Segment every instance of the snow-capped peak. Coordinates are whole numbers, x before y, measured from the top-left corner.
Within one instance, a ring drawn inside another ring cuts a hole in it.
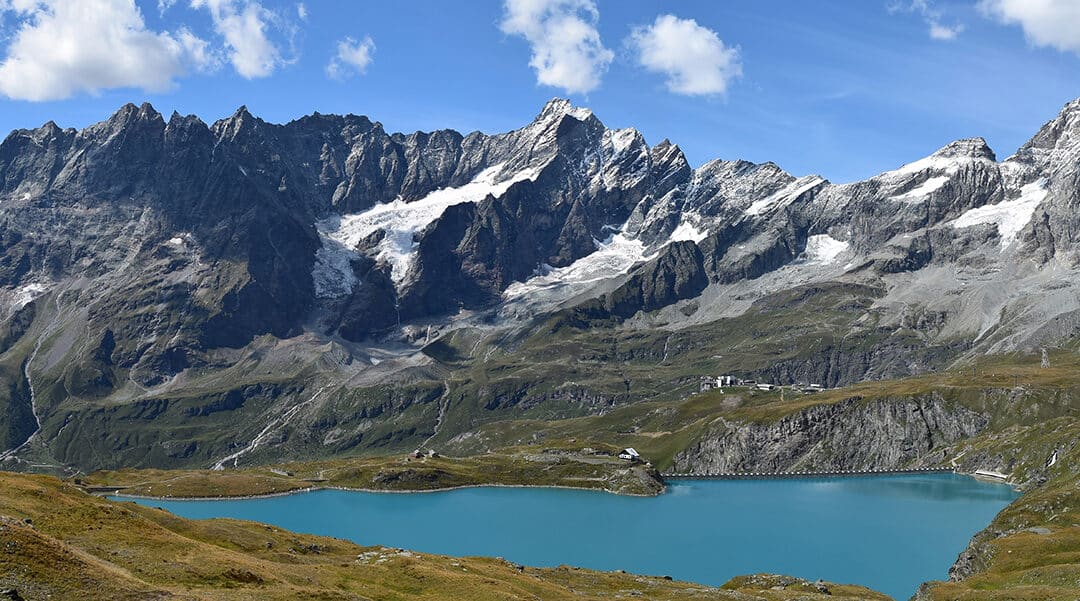
[[[568,99],[558,98],[554,98],[547,102],[535,120],[537,122],[545,122],[558,120],[567,115],[581,121],[583,121],[594,115],[593,112],[587,108],[574,106]]]

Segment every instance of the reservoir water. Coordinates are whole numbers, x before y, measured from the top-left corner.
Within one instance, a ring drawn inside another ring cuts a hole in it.
[[[231,517],[272,524],[295,531],[349,539],[363,545],[383,545],[439,554],[498,556],[531,566],[571,565],[603,570],[621,569],[719,586],[735,575],[766,572],[868,586],[899,599],[907,599],[923,581],[947,578],[947,570],[972,536],[1018,495],[1011,488],[950,474],[842,478],[671,482],[668,493],[654,498],[623,497],[600,492],[541,488],[473,488],[421,494],[372,493],[328,490],[261,499],[206,501],[139,500],[189,518]]]

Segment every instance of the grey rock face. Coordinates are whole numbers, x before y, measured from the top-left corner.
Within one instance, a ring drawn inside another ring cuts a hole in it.
[[[698,442],[676,455],[673,470],[679,473],[818,471],[902,468],[933,449],[977,435],[988,423],[988,417],[964,407],[953,407],[936,398],[909,400],[865,402],[857,398],[830,405],[816,406],[768,424],[718,422]]]

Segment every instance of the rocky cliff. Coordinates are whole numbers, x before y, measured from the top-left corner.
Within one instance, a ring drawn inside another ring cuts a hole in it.
[[[934,396],[922,398],[864,400],[853,398],[834,404],[813,406],[772,422],[735,422],[722,419],[713,424],[699,440],[675,456],[673,471],[680,473],[761,472],[893,469],[913,466],[931,451],[975,436],[987,426],[990,417]]]

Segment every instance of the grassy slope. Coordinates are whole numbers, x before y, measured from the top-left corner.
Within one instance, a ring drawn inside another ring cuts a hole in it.
[[[720,418],[736,421],[773,421],[812,406],[839,402],[850,399],[875,400],[899,400],[933,395],[990,415],[990,432],[1002,432],[1014,427],[1035,426],[1057,418],[1072,418],[1080,409],[1080,354],[1063,350],[1051,354],[1051,367],[1042,369],[1039,355],[1020,355],[989,357],[972,366],[945,372],[894,380],[873,381],[811,395],[757,391],[738,388],[692,395],[675,402],[646,402],[615,408],[601,415],[551,421],[536,419],[505,420],[482,426],[473,437],[450,443],[447,447],[462,452],[474,452],[532,441],[556,444],[562,441],[601,441],[620,446],[634,446],[662,470],[669,466],[674,455],[703,433],[710,423]]]
[[[659,578],[565,568],[535,569],[517,566],[498,559],[440,557],[378,547],[361,547],[341,540],[297,534],[250,522],[231,520],[192,521],[178,518],[164,511],[92,497],[53,478],[0,472],[0,590],[13,589],[25,599],[300,599],[426,599],[483,601],[490,599],[607,599],[633,596],[650,599],[813,600],[834,598],[880,600],[888,598],[857,587],[830,585],[832,595],[818,595],[805,581],[784,580],[780,589],[764,588],[759,584],[769,578],[733,582],[723,590]]]
[[[322,486],[377,490],[428,490],[485,484],[563,486],[606,490],[623,494],[653,495],[663,491],[663,484],[655,470],[641,464],[632,465],[615,457],[619,449],[600,446],[587,453],[580,449],[536,448],[504,449],[500,453],[459,458],[436,457],[416,459],[402,455],[281,464],[273,470],[265,467],[218,471],[202,470],[124,470],[97,472],[84,480],[88,486],[121,488],[124,494],[151,496],[198,497],[266,495]]]

